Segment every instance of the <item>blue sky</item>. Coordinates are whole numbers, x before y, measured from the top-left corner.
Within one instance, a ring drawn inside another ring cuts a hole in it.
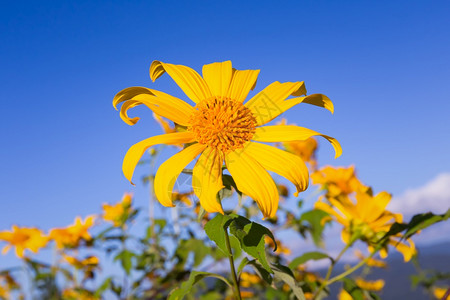
[[[289,121],[336,137],[343,145],[343,156],[334,161],[332,148],[322,140],[319,158],[322,164],[347,165],[356,164],[361,179],[377,191],[386,190],[397,195],[410,188],[420,186],[439,174],[450,171],[449,149],[450,75],[450,1],[304,1],[282,2],[250,1],[246,2],[98,1],[5,1],[0,12],[0,81],[3,101],[0,123],[0,185],[0,228],[8,228],[14,223],[39,226],[46,229],[71,223],[75,215],[98,213],[102,202],[117,202],[124,191],[134,191],[138,205],[146,206],[147,192],[141,185],[133,189],[121,173],[122,158],[130,145],[161,131],[147,110],[139,109],[129,114],[142,116],[138,124],[131,127],[122,122],[110,103],[115,93],[128,86],[148,86],[187,99],[166,74],[153,84],[147,73],[152,60],[188,65],[200,71],[202,64],[231,59],[237,69],[254,68],[262,69],[255,92],[273,81],[305,81],[309,93],[325,93],[335,104],[335,115],[322,109],[299,105],[284,115]]]

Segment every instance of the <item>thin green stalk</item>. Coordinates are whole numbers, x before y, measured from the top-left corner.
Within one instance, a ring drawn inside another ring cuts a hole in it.
[[[234,260],[232,252],[231,245],[229,237],[227,228],[223,228],[224,230],[225,236],[225,240],[229,255],[228,254],[233,282],[233,283],[235,290],[233,291],[237,300],[241,300],[241,296],[239,284],[234,264]]]
[[[342,273],[330,279],[327,283],[329,285],[335,282],[340,280],[345,277],[349,275],[358,269],[363,266],[378,252],[379,248],[377,247],[370,255],[353,267]]]
[[[336,258],[331,263],[329,267],[326,275],[324,280],[317,291],[315,293],[313,299],[315,299],[326,286],[329,285],[328,281],[331,276],[333,270],[338,261],[342,258],[343,254],[350,248],[353,243],[348,243],[341,251]]]

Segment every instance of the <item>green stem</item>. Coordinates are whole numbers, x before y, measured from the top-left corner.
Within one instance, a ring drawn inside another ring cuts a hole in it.
[[[361,267],[365,265],[368,261],[370,259],[378,252],[379,248],[377,247],[370,255],[353,267],[342,273],[330,279],[327,283],[329,285],[335,282],[340,280],[345,277],[349,275]]]
[[[234,293],[237,300],[241,300],[241,296],[239,284],[234,264],[234,260],[232,252],[231,245],[229,237],[227,228],[223,228],[224,230],[225,236],[225,240],[226,244],[229,254],[228,254],[231,271],[233,282],[234,287],[235,289]]]
[[[342,258],[343,254],[350,248],[353,243],[348,243],[341,251],[336,258],[331,263],[329,267],[326,275],[323,282],[322,283],[319,287],[319,288],[315,293],[313,299],[316,299],[317,297],[324,288],[329,285],[328,281],[331,276],[333,270],[338,261]]]

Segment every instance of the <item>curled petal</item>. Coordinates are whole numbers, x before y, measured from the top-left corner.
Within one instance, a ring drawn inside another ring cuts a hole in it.
[[[166,72],[171,77],[190,99],[196,103],[209,98],[212,96],[208,86],[204,79],[194,70],[186,66],[169,64],[158,61],[153,61],[150,67],[150,78],[154,81]]]
[[[342,149],[338,141],[335,139],[326,135],[317,132],[310,129],[293,125],[277,125],[273,126],[268,126],[260,127],[256,128],[256,130],[252,140],[256,141],[267,142],[283,142],[299,140],[305,140],[313,136],[321,136],[328,140],[332,145],[335,151],[335,158],[339,157],[342,153]]]
[[[151,147],[158,144],[170,144],[168,145],[176,144],[189,143],[194,141],[194,135],[190,132],[181,132],[177,133],[174,133],[155,136],[151,137],[140,142],[130,147],[125,156],[122,167],[123,172],[126,178],[133,184],[131,181],[135,168],[140,159],[146,150]]]
[[[238,189],[256,201],[265,218],[271,218],[275,216],[278,206],[279,196],[276,185],[271,177],[263,167],[254,159],[246,153],[245,150],[230,152],[225,157],[226,165],[231,175],[235,181]]]
[[[206,148],[198,160],[193,170],[192,184],[196,195],[199,199],[202,206],[206,211],[212,213],[219,212],[224,215],[221,203],[217,199],[217,193],[223,188],[222,175],[223,156],[220,152],[210,148]]]
[[[117,109],[118,104],[123,103],[120,111],[120,115],[123,121],[130,125],[134,125],[140,118],[129,118],[127,112],[129,109],[137,106],[143,104],[150,108],[155,113],[169,119],[178,124],[186,126],[189,124],[189,119],[195,109],[190,105],[182,100],[165,93],[155,90],[142,87],[132,87],[123,90],[116,95],[113,100],[113,106]]]
[[[294,196],[298,196],[298,193],[304,191],[308,187],[309,181],[309,172],[304,162],[300,157],[274,147],[263,144],[250,142],[245,148],[245,152],[259,163],[267,170],[279,174],[292,182],[296,187],[297,191]]]
[[[161,164],[155,176],[154,189],[156,197],[160,203],[164,206],[169,207],[173,207],[172,198],[172,193],[175,182],[182,170],[204,150],[206,146],[201,144],[196,143],[184,149],[178,153],[174,155]]]

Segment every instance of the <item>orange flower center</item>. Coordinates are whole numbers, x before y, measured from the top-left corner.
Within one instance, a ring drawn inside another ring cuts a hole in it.
[[[256,120],[251,111],[240,102],[227,98],[214,98],[204,100],[196,105],[196,111],[191,115],[189,129],[194,135],[196,139],[199,143],[207,145],[223,152],[227,152],[242,148],[244,144],[252,138],[255,132]]]

